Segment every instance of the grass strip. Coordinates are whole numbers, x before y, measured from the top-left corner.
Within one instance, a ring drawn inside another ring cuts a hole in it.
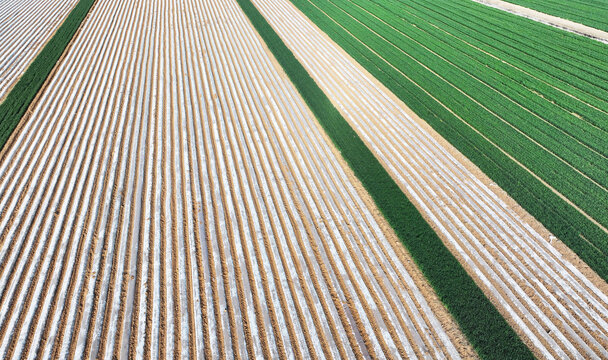
[[[447,248],[371,152],[267,22],[250,0],[236,0],[239,4],[318,120],[358,178],[362,183],[428,280],[441,300],[460,326],[462,330],[480,356],[485,359],[533,359],[533,355]]]
[[[0,105],[0,150],[2,149],[13,131],[16,127],[59,59],[68,45],[84,19],[95,2],[95,0],[80,0],[72,10],[52,37],[32,62],[24,73]]]

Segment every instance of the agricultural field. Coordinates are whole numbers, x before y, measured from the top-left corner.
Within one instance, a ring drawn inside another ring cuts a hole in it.
[[[180,2],[98,1],[58,69],[33,107],[30,119],[20,127],[2,157],[1,272],[0,353],[15,358],[152,357],[308,357],[316,354],[328,357],[379,356],[423,356],[459,358],[472,352],[443,308],[364,193],[303,102],[233,1]],[[77,112],[79,124],[66,124]]]
[[[484,5],[485,5],[519,16],[563,30],[608,44],[608,32],[595,27],[592,27],[584,24],[560,17],[556,16],[514,3],[501,0],[472,0]]]
[[[466,156],[528,211],[570,247],[604,278],[608,278],[608,195],[607,156],[608,105],[606,44],[559,30],[470,1],[402,2],[347,0],[319,1],[293,0],[294,4],[409,107]]]
[[[518,207],[504,202],[506,195],[493,190],[491,180],[472,171],[474,166],[458,155],[456,150],[441,140],[439,135],[414,114],[408,114],[407,108],[367,72],[359,66],[288,1],[253,1],[332,100],[341,109],[345,117],[396,180],[408,197],[427,215],[427,219],[489,296],[504,316],[511,321],[518,332],[540,354],[551,353],[555,356],[598,357],[606,351],[605,338],[608,332],[594,330],[607,327],[608,298],[573,265],[557,246],[550,244],[551,235],[534,222],[528,223],[519,216],[522,212]],[[581,316],[580,320],[569,318],[569,312],[575,309]],[[587,299],[599,307],[582,305]],[[592,319],[598,319],[599,323],[591,325]],[[498,269],[489,264],[502,264]],[[594,282],[601,283],[597,275]]]
[[[104,0],[38,1],[8,0],[0,6],[0,92],[0,356],[5,359],[242,359],[255,358],[278,359],[608,359],[608,65],[608,44],[473,0]],[[600,2],[576,0],[571,11],[591,15],[590,7],[603,8]],[[564,8],[564,2],[555,0],[533,9],[552,14],[546,7]]]

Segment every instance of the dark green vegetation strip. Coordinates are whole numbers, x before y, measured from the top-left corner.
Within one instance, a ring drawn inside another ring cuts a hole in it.
[[[467,0],[292,0],[292,2],[343,48],[445,138],[478,166],[530,213],[571,248],[604,279],[608,281],[608,235],[601,229],[608,226],[608,45]],[[528,172],[527,168],[581,209],[601,226],[595,224]],[[520,162],[522,167],[503,153],[499,148]]]
[[[394,181],[290,51],[255,7],[250,0],[237,0],[240,5],[334,143],[402,241],[435,290],[439,297],[459,324],[464,333],[482,358],[491,359],[517,359],[532,358],[531,352],[521,341],[516,334],[430,227]]]
[[[0,105],[0,150],[2,148],[21,119],[27,110],[30,104],[42,86],[55,65],[59,59],[92,6],[96,0],[80,0],[66,18],[63,23],[30,65],[13,88]]]
[[[551,15],[556,16],[576,22],[608,32],[608,2],[601,0],[508,0],[508,2],[526,7]]]

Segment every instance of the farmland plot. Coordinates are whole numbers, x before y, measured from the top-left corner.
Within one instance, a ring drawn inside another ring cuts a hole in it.
[[[60,25],[70,11],[78,1],[74,0],[33,0],[29,1],[15,0],[9,0],[0,2],[0,102],[2,101],[10,89],[54,32]]]
[[[7,358],[111,358],[219,357],[242,358],[258,356],[287,358],[377,356],[459,358],[473,353],[399,244],[325,136],[308,109],[234,1],[121,1],[99,0],[52,77],[0,156],[0,354]]]
[[[314,0],[292,0],[295,5],[424,120],[474,163],[521,205],[574,251],[604,279],[608,279],[608,143],[608,105],[606,44],[557,29],[471,1],[456,1]]]
[[[567,248],[522,209],[469,161],[460,154],[332,41],[288,1],[253,0],[255,4],[287,45],[383,164],[440,235],[445,242],[537,356],[544,358],[600,358],[608,355],[608,286]]]

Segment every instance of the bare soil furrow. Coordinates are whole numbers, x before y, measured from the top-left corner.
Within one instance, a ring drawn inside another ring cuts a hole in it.
[[[186,279],[187,296],[187,310],[188,340],[188,353],[191,358],[197,355],[197,349],[195,335],[197,328],[194,319],[195,315],[194,304],[193,286],[191,256],[190,252],[192,235],[190,229],[192,224],[189,209],[191,209],[189,192],[186,191],[186,177],[185,172],[190,172],[186,167],[186,163],[184,157],[186,153],[184,146],[184,133],[185,127],[183,122],[183,118],[186,111],[182,107],[178,108],[177,121],[172,128],[172,132],[177,128],[179,147],[173,146],[173,148],[178,150],[180,170],[180,196],[179,203],[182,204],[182,224],[176,223],[175,228],[181,227],[182,233],[180,237],[183,241],[179,244],[183,252],[184,261],[180,263],[179,268],[185,267],[186,271],[185,275]],[[184,44],[182,31],[178,37],[170,44]],[[183,73],[181,60],[174,69],[178,73]],[[172,133],[172,138],[176,138],[176,133]],[[176,52],[173,48],[171,52]],[[187,322],[183,322],[183,326]]]
[[[146,207],[144,201],[144,196],[147,192],[148,184],[148,173],[150,141],[150,123],[142,121],[139,127],[137,150],[136,171],[135,181],[139,179],[143,179],[136,188],[132,197],[129,210],[131,215],[128,227],[128,242],[127,247],[135,246],[135,256],[132,262],[124,261],[130,267],[130,271],[124,270],[121,286],[120,301],[120,306],[113,334],[114,342],[112,353],[112,358],[120,358],[127,357],[134,360],[137,346],[136,341],[139,335],[140,297],[143,273],[144,242]],[[137,91],[137,104],[139,112],[144,114],[143,118],[148,118],[150,105],[148,99],[143,99],[147,89],[144,84],[150,80],[150,32],[143,39],[145,50],[144,55],[145,59],[143,70],[138,77]],[[147,16],[151,16],[152,6],[146,3]],[[126,320],[129,311],[133,316]],[[137,233],[139,242],[133,239]],[[123,347],[132,350],[127,353]],[[126,332],[123,337],[123,327]],[[109,325],[105,331],[109,331]]]
[[[273,233],[278,235],[280,233],[279,228],[276,227],[274,222],[271,222],[270,225],[273,231]],[[295,305],[297,314],[299,319],[302,319],[302,313],[297,303]],[[268,239],[265,239],[265,244],[268,251],[269,251],[271,255],[272,257],[271,247],[267,244],[269,243]],[[304,336],[305,336],[307,340],[307,345],[308,343],[310,347],[309,335],[308,332],[305,332]],[[284,265],[286,262],[284,256],[281,251],[280,254]],[[279,211],[279,216],[283,225],[284,225],[284,221],[282,216],[280,212]],[[290,289],[293,293],[293,287],[292,282],[287,283],[290,285]],[[257,140],[253,142],[252,143],[257,145],[258,144]],[[286,313],[286,318],[289,318],[289,313]],[[265,172],[264,176],[268,176],[268,172]],[[254,109],[259,111],[259,106]],[[247,126],[247,122],[245,122],[243,126]],[[274,204],[276,208],[277,206],[276,201]],[[254,170],[258,168],[257,165],[254,169]],[[257,150],[259,153],[259,146]],[[295,348],[296,353],[297,352],[297,348]],[[284,268],[284,271],[288,270]],[[315,352],[311,352],[312,355]],[[238,74],[239,76],[242,74]],[[272,198],[274,199],[274,195]],[[277,272],[275,271],[275,273],[279,273]],[[280,292],[280,288],[279,286],[279,290]],[[248,73],[243,73],[246,74]]]
[[[38,229],[49,221],[48,228],[39,232],[33,239],[34,244],[38,245],[43,242],[43,248],[36,263],[35,272],[31,277],[27,277],[27,281],[30,285],[25,296],[16,300],[23,283],[26,278],[25,273],[31,264],[31,258],[29,258],[24,266],[19,272],[21,276],[11,299],[10,313],[14,307],[17,300],[19,301],[21,308],[16,324],[12,325],[12,334],[8,354],[11,355],[19,338],[20,331],[22,327],[37,286],[38,279],[41,275],[47,259],[52,263],[46,269],[54,270],[54,265],[57,259],[58,253],[63,242],[55,240],[53,255],[48,257],[48,251],[52,242],[48,239],[44,240],[41,236],[45,233],[52,235],[58,222],[62,224],[63,231],[63,216],[72,209],[74,197],[69,197],[69,202],[65,214],[61,209],[55,198],[65,199],[76,184],[65,181],[71,178],[75,170],[76,161],[72,161],[66,174],[65,163],[61,162],[61,173],[52,176],[62,182],[55,182],[52,190],[47,192],[47,196],[53,195],[47,201],[44,213],[39,213],[43,202],[39,202],[33,217],[30,221],[36,219],[37,223],[28,225],[27,230],[21,237],[30,239],[31,229]],[[69,141],[68,151],[63,152],[72,156],[76,154],[83,155],[87,152],[81,150],[86,140],[81,138],[77,141]],[[87,134],[91,132],[92,122],[84,122],[78,125],[86,125]],[[44,293],[48,292],[48,277],[44,284]],[[3,338],[6,330],[5,322],[0,330]],[[77,126],[76,133],[81,129]],[[64,172],[64,176],[59,175]]]

